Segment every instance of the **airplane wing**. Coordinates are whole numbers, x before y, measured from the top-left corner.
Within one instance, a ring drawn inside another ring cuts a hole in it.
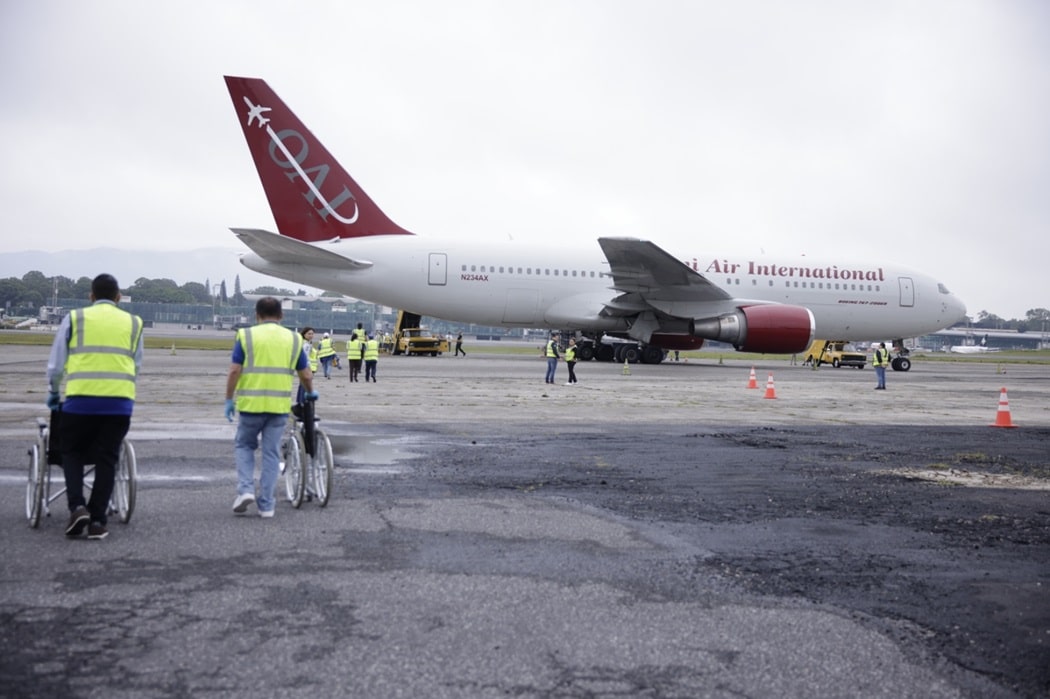
[[[702,315],[708,309],[733,299],[731,295],[652,242],[638,239],[601,237],[598,241],[609,263],[613,287],[621,295],[606,304],[606,312],[611,315],[623,315],[654,309],[670,315],[685,317]]]
[[[230,228],[252,251],[268,262],[284,264],[296,264],[337,269],[364,269],[374,266],[371,261],[352,259],[331,251],[278,234],[259,229]]]

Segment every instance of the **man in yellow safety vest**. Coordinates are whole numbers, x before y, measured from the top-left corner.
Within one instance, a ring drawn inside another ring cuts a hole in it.
[[[238,330],[226,383],[225,417],[232,422],[235,413],[240,412],[235,440],[235,457],[238,479],[238,495],[232,508],[235,514],[245,514],[249,506],[256,501],[255,468],[255,450],[261,445],[261,461],[257,503],[260,517],[274,517],[276,502],[276,489],[279,473],[279,445],[288,419],[290,398],[294,377],[297,373],[305,389],[304,399],[316,401],[318,394],[313,390],[312,375],[301,335],[278,324],[283,316],[280,302],[272,297],[264,297],[256,302],[257,325]]]
[[[328,332],[324,333],[318,349],[318,356],[325,378],[329,380],[330,376],[331,366],[335,358],[336,353],[330,336]]]
[[[350,382],[358,382],[358,377],[361,369],[365,342],[363,338],[363,330],[359,336],[356,330],[347,343],[347,352],[349,367]]]
[[[559,334],[555,332],[551,336],[546,345],[545,352],[544,352],[547,362],[546,383],[551,384],[555,383],[555,375],[558,361],[560,356],[558,352],[558,348],[557,344],[559,339]]]
[[[142,319],[117,307],[120,297],[119,284],[111,274],[101,274],[92,281],[90,296],[93,305],[73,311],[62,320],[50,351],[47,372],[50,393],[46,404],[52,411],[52,427],[59,439],[70,517],[64,533],[70,537],[78,537],[87,529],[88,539],[104,539],[107,535],[107,513],[122,443],[128,431],[136,397],[136,380],[142,358]],[[90,498],[86,503],[83,493],[85,465],[95,464],[95,476]],[[59,389],[64,376],[66,395],[64,404],[60,402]]]
[[[876,390],[885,390],[886,368],[890,363],[890,354],[883,341],[876,350],[875,348],[872,364],[875,369],[877,380]]]
[[[372,382],[376,382],[376,375],[377,363],[379,355],[379,343],[371,333],[364,345],[364,349],[363,356],[365,365],[366,383],[370,378]]]

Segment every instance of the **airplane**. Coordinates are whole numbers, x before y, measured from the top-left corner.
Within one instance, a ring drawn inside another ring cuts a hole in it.
[[[955,345],[949,347],[949,352],[963,354],[973,354],[993,352],[998,352],[1001,348],[995,348],[987,347],[987,334],[981,340],[979,344],[973,344]]]
[[[884,263],[718,254],[691,249],[672,254],[652,241],[626,237],[605,237],[564,245],[531,245],[516,241],[444,240],[415,235],[391,221],[263,79],[224,77],[278,230],[230,228],[251,251],[240,258],[243,265],[262,274],[449,321],[503,327],[571,330],[592,341],[582,345],[577,358],[659,363],[668,350],[698,349],[707,340],[731,343],[739,351],[763,353],[802,353],[815,336],[856,340],[915,337],[947,327],[965,318],[965,305],[942,284],[925,274]]]

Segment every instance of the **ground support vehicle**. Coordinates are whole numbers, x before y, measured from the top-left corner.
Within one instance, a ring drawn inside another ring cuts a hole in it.
[[[25,505],[26,516],[30,527],[37,528],[42,515],[50,516],[50,504],[66,494],[65,487],[53,488],[52,465],[59,468],[59,478],[65,478],[61,473],[61,454],[48,422],[37,418],[38,436],[28,450],[29,463]],[[126,439],[122,442],[115,472],[114,488],[109,505],[109,512],[118,515],[122,523],[129,522],[135,507],[137,484],[137,466],[133,444]],[[93,484],[94,465],[85,472],[85,486],[90,489]],[[57,425],[61,411],[53,411],[50,420],[51,425]]]
[[[844,366],[863,369],[867,360],[866,354],[854,348],[851,344],[844,340],[831,340],[815,339],[804,354],[802,364],[819,366],[823,364],[830,364],[836,368]]]
[[[315,401],[309,400],[304,403],[298,404],[293,412],[295,419],[289,422],[289,427],[282,441],[280,450],[281,458],[280,466],[284,477],[287,498],[295,508],[299,508],[304,500],[315,501],[323,508],[329,502],[333,480],[334,460],[331,443],[325,431],[318,427],[314,411]]]
[[[431,335],[429,331],[419,327],[421,315],[404,311],[399,311],[397,318],[393,340],[392,355],[425,355],[436,356],[449,351],[449,345],[447,339]]]

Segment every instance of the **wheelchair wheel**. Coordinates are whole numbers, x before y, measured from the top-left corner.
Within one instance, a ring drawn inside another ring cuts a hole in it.
[[[122,442],[116,471],[112,499],[112,504],[122,523],[128,523],[133,513],[136,498],[137,466],[133,445],[128,440]]]
[[[38,527],[44,506],[45,492],[44,486],[45,478],[45,471],[49,468],[46,462],[47,435],[44,431],[29,449],[28,480],[26,490],[26,515],[30,527],[34,528]]]
[[[318,498],[318,503],[322,508],[328,504],[332,485],[334,461],[331,443],[325,432],[318,427],[315,431],[316,438],[312,472],[314,494]]]
[[[305,479],[303,471],[306,456],[302,445],[296,433],[292,431],[281,444],[281,457],[284,464],[284,478],[287,498],[295,508],[299,508],[303,501],[305,490]]]

